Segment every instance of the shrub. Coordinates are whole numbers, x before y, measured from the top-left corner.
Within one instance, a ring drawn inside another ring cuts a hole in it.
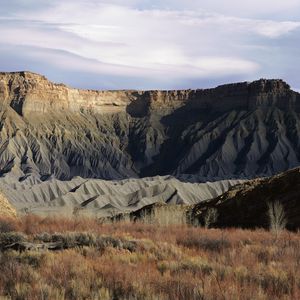
[[[206,212],[204,218],[204,224],[205,228],[208,228],[217,221],[218,216],[218,212],[217,209],[213,208],[209,208]]]
[[[193,276],[201,274],[207,275],[211,274],[213,270],[212,266],[205,261],[199,258],[200,259],[186,259],[182,261],[171,264],[169,267],[171,274],[176,274],[176,273],[180,274],[182,273],[189,272],[193,274]]]
[[[196,248],[205,250],[210,251],[219,252],[224,249],[230,247],[231,245],[230,241],[226,239],[223,237],[218,239],[214,239],[206,237],[197,237],[199,238],[193,237],[185,237],[187,238],[179,239],[178,238],[177,243],[186,247],[191,248]]]
[[[133,241],[121,240],[121,239],[109,236],[107,237],[98,237],[96,241],[96,246],[100,248],[98,249],[104,250],[108,247],[111,247],[121,249],[125,249],[130,251],[131,252],[135,251],[137,248],[137,243]]]
[[[129,241],[125,239],[122,239],[110,236],[95,236],[94,234],[85,232],[80,232],[78,233],[69,233],[61,234],[57,233],[52,235],[45,233],[35,235],[34,239],[38,241],[45,242],[57,242],[61,243],[62,250],[63,249],[78,247],[90,247],[88,246],[96,247],[104,251],[107,247],[111,247],[121,249],[125,249],[131,251],[135,251],[137,247],[137,243],[133,241]]]
[[[74,249],[61,249],[57,251],[36,251],[28,250],[21,252],[11,250],[0,252],[0,299],[143,299],[147,300],[158,299],[275,299],[299,299],[300,291],[300,234],[285,231],[280,234],[274,244],[274,234],[261,229],[255,230],[229,229],[225,230],[183,226],[161,226],[138,223],[120,223],[97,225],[92,220],[63,221],[48,218],[42,222],[33,218],[34,224],[43,224],[41,229],[31,226],[31,218],[27,218],[27,226],[22,228],[22,217],[16,227],[24,231],[32,227],[32,233],[26,236],[14,232],[0,233],[0,240],[5,244],[24,240],[45,242],[60,241],[66,245],[71,245]]]
[[[16,231],[16,227],[14,222],[12,221],[14,220],[8,219],[0,219],[0,233],[2,233]]]
[[[187,223],[187,211],[185,207],[180,205],[162,205],[160,206],[155,206],[150,212],[146,213],[142,216],[142,222],[146,224],[153,224],[165,226],[172,225],[186,225]]]
[[[6,248],[6,246],[19,242],[23,242],[26,240],[26,236],[24,234],[16,232],[8,232],[4,233],[0,233],[0,249],[2,250]]]
[[[35,235],[34,240],[46,243],[48,243],[52,241],[52,235],[46,232],[43,233]]]
[[[274,201],[276,202],[272,202],[268,203],[268,213],[270,225],[270,229],[273,231],[277,232],[282,230],[286,228],[287,222],[287,220],[284,208],[282,204],[278,201]]]
[[[39,267],[40,266],[44,263],[45,259],[45,253],[41,253],[32,251],[28,251],[20,253],[15,251],[11,251],[6,254],[5,253],[5,257],[14,260],[20,264],[25,265],[31,266],[35,268]]]

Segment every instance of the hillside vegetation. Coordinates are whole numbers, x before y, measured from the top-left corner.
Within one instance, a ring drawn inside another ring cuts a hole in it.
[[[101,224],[95,219],[84,219],[44,218],[28,216],[18,219],[1,219],[0,247],[1,251],[0,295],[9,299],[300,299],[300,234],[283,231],[275,233],[263,230],[219,229],[207,229],[182,225],[164,225],[125,222],[121,223]],[[9,246],[24,242],[33,245],[59,242],[62,246],[60,250],[8,250]]]

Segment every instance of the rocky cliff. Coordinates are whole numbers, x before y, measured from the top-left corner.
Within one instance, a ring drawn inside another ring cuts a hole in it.
[[[254,177],[273,174],[299,165],[300,157],[299,135],[300,131],[300,94],[295,92],[282,80],[260,80],[250,83],[245,82],[220,86],[214,89],[170,91],[97,91],[72,89],[62,84],[54,84],[42,76],[28,72],[0,73],[0,173],[2,177],[14,177],[21,181],[29,179],[39,181],[54,177],[65,180],[78,176],[90,178],[118,179],[122,178],[171,174],[186,180],[213,180],[227,178]]]
[[[21,115],[25,115],[31,112],[46,113],[58,111],[83,112],[106,113],[122,112],[126,111],[133,115],[139,116],[145,115],[151,111],[156,111],[162,114],[166,114],[186,105],[194,109],[211,109],[215,111],[223,112],[233,110],[245,110],[254,109],[260,107],[277,107],[281,109],[299,109],[300,98],[299,94],[291,91],[289,85],[281,80],[260,80],[250,83],[247,82],[220,86],[214,89],[194,90],[162,91],[106,91],[80,90],[68,87],[62,84],[56,84],[49,81],[43,76],[29,72],[18,72],[14,73],[0,73],[0,94],[1,104],[9,105],[17,112]]]

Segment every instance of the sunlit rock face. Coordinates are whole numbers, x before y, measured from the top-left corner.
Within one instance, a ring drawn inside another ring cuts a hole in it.
[[[299,165],[300,95],[293,91],[283,80],[260,80],[250,83],[245,82],[220,86],[214,89],[169,91],[136,91],[132,90],[112,91],[98,91],[73,89],[62,84],[55,84],[49,81],[43,76],[28,72],[0,73],[0,173],[2,177],[12,177],[24,180],[29,177],[39,180],[45,180],[51,177],[65,180],[78,176],[89,178],[116,179],[171,174],[186,180],[201,181],[231,178],[249,178],[277,173]]]
[[[0,92],[1,102],[9,104],[16,111],[22,115],[31,112],[35,112],[46,113],[56,111],[65,111],[76,112],[89,111],[99,113],[110,113],[126,111],[126,107],[134,115],[144,115],[152,111],[158,111],[161,113],[169,113],[187,104],[191,107],[197,109],[211,109],[222,112],[237,109],[251,109],[259,107],[269,107],[276,106],[282,109],[293,108],[297,107],[297,93],[291,91],[288,85],[281,80],[261,80],[250,83],[243,83],[231,84],[220,86],[214,89],[198,90],[158,91],[105,91],[83,90],[70,88],[62,84],[55,84],[49,81],[43,76],[29,72],[18,72],[16,73],[0,73]]]

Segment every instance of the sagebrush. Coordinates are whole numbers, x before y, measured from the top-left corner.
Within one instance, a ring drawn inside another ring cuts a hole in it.
[[[251,230],[231,229],[225,230],[190,227],[186,225],[173,225],[159,226],[140,222],[132,223],[128,222],[124,223],[101,224],[95,219],[74,219],[40,218],[31,216],[14,220],[11,224],[16,232],[1,233],[2,241],[9,241],[17,239],[25,239],[34,243],[61,240],[74,248],[57,251],[27,251],[23,252],[9,251],[2,251],[0,257],[0,298],[17,299],[211,299],[300,299],[300,234],[284,231],[274,240],[274,234],[264,230]]]

